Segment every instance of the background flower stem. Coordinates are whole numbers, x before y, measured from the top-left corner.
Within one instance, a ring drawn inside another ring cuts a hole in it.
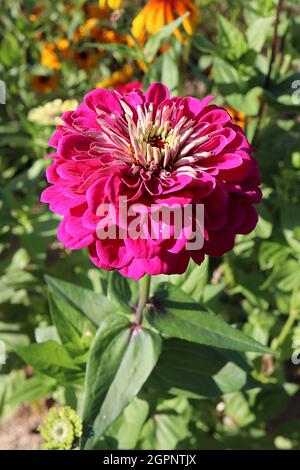
[[[271,77],[273,66],[276,56],[278,49],[278,29],[280,16],[283,6],[283,0],[279,0],[276,9],[274,28],[272,40],[271,56],[270,58],[268,70],[266,77],[265,76],[264,90],[268,90],[270,85]],[[256,141],[257,137],[263,117],[265,108],[265,101],[263,97],[259,110],[257,123],[253,139],[253,143],[257,142]]]
[[[283,344],[287,337],[298,315],[298,311],[295,309],[291,309],[288,318],[285,323],[278,337],[273,341],[272,347],[275,351],[276,350]]]

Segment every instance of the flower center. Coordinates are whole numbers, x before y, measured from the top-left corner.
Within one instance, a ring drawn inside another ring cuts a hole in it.
[[[153,147],[158,147],[160,149],[164,149],[165,143],[163,140],[158,137],[153,137],[148,140],[148,143]]]
[[[133,165],[136,171],[141,167],[149,171],[158,171],[164,169],[171,169],[171,164],[176,158],[179,149],[180,139],[180,126],[172,127],[170,122],[171,110],[166,105],[163,109],[159,109],[154,114],[152,102],[147,109],[140,106],[137,107],[138,119],[136,123],[133,120],[133,115],[131,109],[122,101],[122,105],[125,112],[125,118],[128,124],[129,135],[131,144],[131,154],[133,158]]]
[[[199,137],[199,131],[194,120],[183,115],[183,108],[167,105],[154,110],[154,103],[138,105],[134,112],[126,102],[121,99],[120,103],[125,113],[122,117],[111,114],[108,121],[102,114],[98,119],[103,132],[101,144],[97,145],[97,150],[108,151],[114,155],[116,164],[123,163],[129,164],[131,173],[135,174],[143,170],[150,176],[152,172],[156,174],[163,172],[164,175],[180,168],[180,172],[195,174],[193,167],[198,165],[200,159],[210,156],[210,152],[201,150],[201,145],[210,138],[210,134]]]
[[[63,442],[67,438],[69,430],[69,427],[67,422],[62,421],[60,422],[54,423],[54,424],[51,431],[51,435],[52,439],[59,442]]]

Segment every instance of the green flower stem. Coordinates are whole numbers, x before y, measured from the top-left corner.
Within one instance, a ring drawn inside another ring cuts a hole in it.
[[[279,347],[283,344],[289,333],[297,317],[298,313],[296,309],[291,309],[288,318],[285,323],[279,335],[274,341],[273,345],[272,345],[274,350],[278,350]]]
[[[134,319],[135,324],[140,324],[142,320],[142,316],[146,303],[149,298],[150,287],[151,281],[151,276],[149,275],[145,275],[139,282],[140,292],[139,301],[137,307],[135,317],[135,321]]]

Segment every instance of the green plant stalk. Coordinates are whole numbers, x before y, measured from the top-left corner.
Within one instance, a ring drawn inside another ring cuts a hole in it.
[[[280,16],[283,6],[283,0],[278,0],[275,17],[274,30],[272,40],[271,56],[270,58],[268,70],[266,77],[265,76],[264,90],[268,91],[270,83],[272,71],[278,47],[278,29]],[[255,144],[262,120],[266,103],[265,102],[264,97],[262,97],[262,101],[259,110],[257,123],[253,138],[253,143]]]
[[[283,344],[287,337],[297,317],[298,313],[296,309],[291,309],[288,318],[285,323],[279,335],[274,341],[273,349],[276,350]]]
[[[140,292],[138,304],[136,310],[135,316],[134,323],[138,325],[141,324],[142,319],[142,315],[147,301],[149,298],[151,280],[151,276],[146,274],[139,282]]]

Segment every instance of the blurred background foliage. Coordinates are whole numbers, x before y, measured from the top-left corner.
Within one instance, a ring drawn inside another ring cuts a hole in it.
[[[94,268],[85,252],[68,252],[55,238],[59,219],[38,201],[45,184],[44,172],[48,162],[43,158],[49,151],[47,142],[62,111],[76,105],[89,90],[98,86],[112,88],[132,82],[142,82],[145,87],[154,80],[165,82],[174,94],[198,96],[215,95],[215,103],[227,108],[238,124],[242,126],[254,147],[260,164],[264,197],[259,209],[260,221],[252,234],[238,238],[234,251],[220,259],[209,259],[199,268],[191,269],[181,281],[186,292],[276,352],[276,356],[249,354],[245,359],[258,386],[250,389],[240,387],[234,392],[221,387],[219,393],[183,393],[179,391],[141,394],[114,424],[106,439],[106,446],[123,448],[180,449],[292,449],[300,446],[300,367],[297,363],[300,341],[300,95],[300,6],[292,0],[279,2],[280,14],[276,25],[277,2],[270,0],[200,0],[195,2],[202,19],[191,31],[182,19],[155,34],[145,31],[147,38],[135,38],[132,23],[145,3],[141,1],[124,1],[119,10],[111,10],[105,2],[63,1],[24,1],[2,0],[0,23],[0,78],[6,85],[6,105],[0,105],[0,144],[1,216],[0,239],[0,338],[7,345],[7,360],[0,370],[0,416],[2,421],[12,415],[19,403],[36,401],[45,396],[75,408],[80,403],[84,358],[77,372],[66,381],[58,371],[33,370],[29,352],[17,355],[15,351],[31,343],[57,339],[57,333],[49,314],[45,274],[67,281],[100,294],[106,293],[111,280],[111,274]],[[85,341],[81,353],[88,351],[90,341]],[[178,283],[171,275],[167,281]]]

